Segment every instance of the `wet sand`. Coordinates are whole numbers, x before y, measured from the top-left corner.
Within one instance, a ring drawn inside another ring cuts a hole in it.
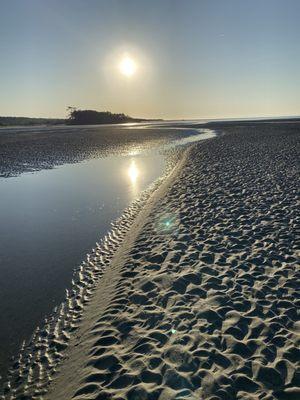
[[[0,128],[0,177],[16,176],[22,173],[45,169],[49,169],[63,164],[80,162],[84,160],[112,155],[126,154],[133,147],[145,149],[163,145],[171,140],[185,137],[188,133],[186,127],[175,129],[166,127],[162,129],[152,128],[150,124],[76,126],[34,127],[22,127]],[[197,130],[188,134],[198,134]]]
[[[163,183],[128,210],[107,239],[96,247],[91,256],[78,272],[73,291],[67,294],[67,301],[41,331],[37,331],[30,344],[15,363],[5,398],[86,399],[201,399],[206,400],[249,399],[298,399],[300,395],[298,362],[300,358],[298,313],[300,302],[299,247],[296,242],[299,225],[298,201],[299,153],[299,125],[295,123],[253,124],[214,125],[222,135],[192,146]]]

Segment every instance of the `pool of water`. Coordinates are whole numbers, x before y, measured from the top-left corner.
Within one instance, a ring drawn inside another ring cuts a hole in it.
[[[46,170],[31,174],[24,174],[18,177],[0,180],[0,237],[0,254],[1,276],[0,305],[2,309],[0,315],[0,355],[7,352],[7,346],[14,348],[20,343],[21,339],[29,336],[34,328],[53,307],[63,300],[65,289],[70,285],[72,273],[75,266],[80,264],[86,254],[94,245],[109,230],[111,221],[116,219],[134,198],[152,182],[161,175],[165,167],[165,158],[160,154],[152,154],[95,159],[77,164],[62,166],[52,170]]]

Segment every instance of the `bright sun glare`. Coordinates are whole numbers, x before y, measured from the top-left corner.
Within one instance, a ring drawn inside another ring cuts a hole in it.
[[[131,162],[130,166],[128,170],[128,174],[131,182],[134,186],[136,182],[139,175],[139,170],[135,162],[135,160],[131,160]]]
[[[121,61],[119,65],[120,72],[127,77],[130,77],[134,75],[136,71],[137,67],[135,61],[131,58],[127,56],[121,60]]]

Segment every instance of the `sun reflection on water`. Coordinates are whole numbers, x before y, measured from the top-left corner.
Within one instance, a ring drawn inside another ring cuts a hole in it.
[[[128,153],[129,156],[135,156],[139,155],[141,151],[136,147],[133,147]]]
[[[132,159],[128,170],[128,175],[130,179],[132,185],[134,186],[137,182],[137,180],[140,174],[140,172],[138,168],[134,159]]]

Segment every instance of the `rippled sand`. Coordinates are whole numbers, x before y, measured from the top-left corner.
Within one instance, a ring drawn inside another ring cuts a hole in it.
[[[173,172],[153,194],[149,193],[132,207],[117,224],[110,237],[98,246],[78,273],[73,293],[67,293],[67,302],[42,331],[38,331],[27,351],[23,352],[14,367],[11,377],[12,390],[8,385],[6,398],[85,399],[148,399],[152,400],[185,399],[221,400],[234,399],[300,399],[298,362],[300,358],[299,343],[300,326],[297,317],[300,301],[299,291],[300,276],[296,235],[299,228],[298,198],[299,124],[264,124],[254,125],[218,126],[223,135],[193,146],[185,155]]]

